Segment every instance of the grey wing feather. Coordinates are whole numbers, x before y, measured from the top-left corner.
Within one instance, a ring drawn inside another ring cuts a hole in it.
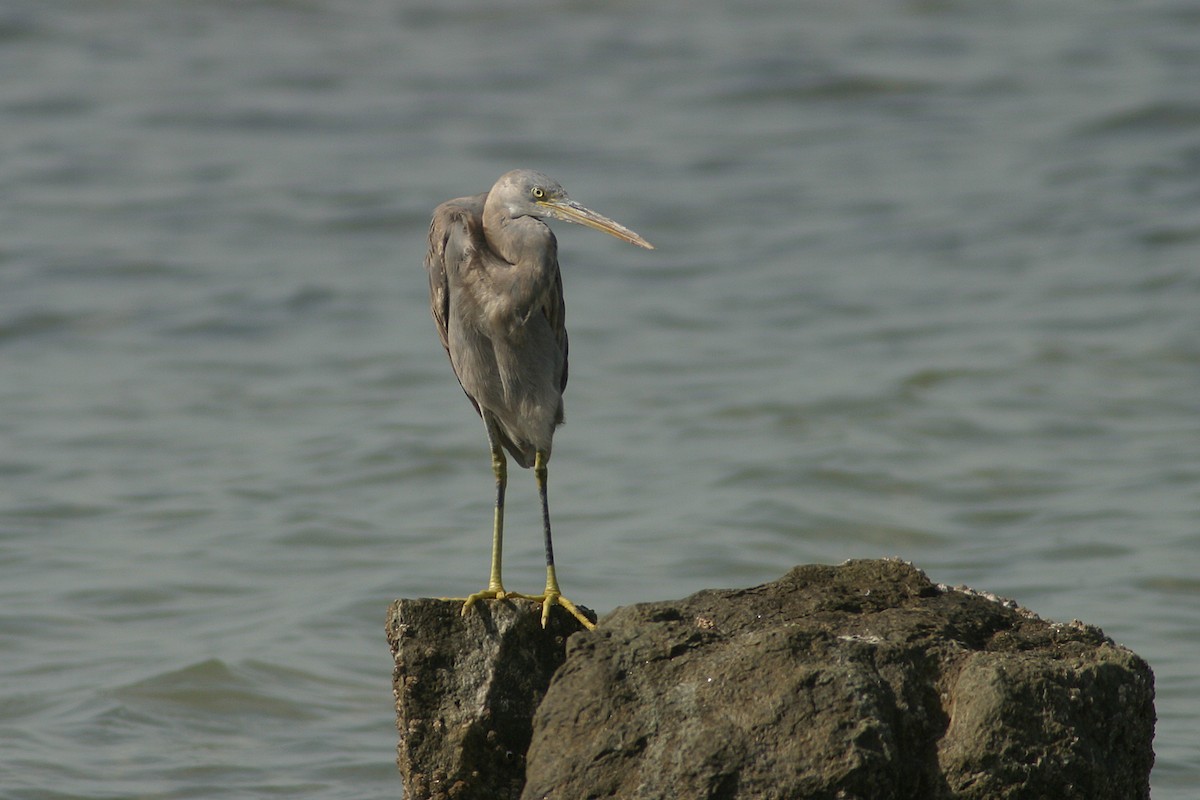
[[[560,392],[564,392],[568,382],[568,355],[569,345],[568,336],[565,325],[565,303],[561,277],[559,271],[555,269],[555,284],[547,303],[543,307],[543,312],[553,331],[562,354],[562,374],[560,384]]]
[[[436,215],[431,224],[429,235],[429,247],[425,262],[425,267],[428,274],[430,291],[430,310],[443,347],[449,352],[448,334],[449,292],[447,273],[444,260],[446,239],[444,230],[438,226],[439,220]]]
[[[450,308],[448,265],[457,265],[470,258],[476,247],[476,240],[482,237],[482,209],[486,194],[446,201],[434,210],[429,232],[429,245],[425,263],[430,285],[430,309],[441,342],[454,368],[449,346],[448,331]],[[479,413],[479,404],[464,388],[464,392]]]

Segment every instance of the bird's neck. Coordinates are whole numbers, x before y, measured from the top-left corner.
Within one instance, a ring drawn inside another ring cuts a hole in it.
[[[502,212],[497,214],[491,207],[485,207],[483,218],[483,229],[489,248],[511,266],[524,271],[543,272],[553,269],[557,263],[556,256],[556,239],[546,224],[540,220],[527,216],[513,218]]]

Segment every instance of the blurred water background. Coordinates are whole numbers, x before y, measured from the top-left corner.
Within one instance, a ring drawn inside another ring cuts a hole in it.
[[[648,253],[576,226],[558,226],[572,345],[571,383],[550,477],[561,580],[569,596],[596,609],[772,580],[797,563],[899,555],[941,581],[1009,595],[1051,620],[1085,619],[1149,660],[1158,678],[1155,800],[1196,797],[1200,770],[1200,6],[1180,0],[1035,2],[535,2],[264,0],[5,0],[0,22],[0,798],[398,798],[385,611],[393,597],[468,593],[486,580],[493,490],[483,429],[455,383],[430,321],[422,262],[430,209],[443,199],[480,191],[517,165],[546,170],[582,202],[635,228],[659,247]],[[521,470],[510,481],[506,576],[511,589],[536,590],[544,579],[533,476]]]

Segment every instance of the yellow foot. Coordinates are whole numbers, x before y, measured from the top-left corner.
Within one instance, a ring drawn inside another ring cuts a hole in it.
[[[463,604],[460,614],[466,616],[474,604],[479,601],[493,599],[499,600],[506,599],[539,599],[515,592],[510,592],[501,587],[499,588],[490,588],[474,593],[463,599]],[[460,598],[444,598],[448,600],[456,600]]]
[[[588,630],[595,630],[596,626],[582,613],[574,603],[557,592],[551,591],[541,596],[528,597],[527,599],[542,603],[542,609],[541,620],[543,628],[547,627],[551,611],[550,610],[553,605],[559,605],[569,612]]]
[[[595,630],[596,626],[583,614],[573,602],[556,592],[536,596],[507,591],[502,588],[498,589],[489,588],[472,594],[465,598],[438,598],[447,601],[464,601],[460,614],[464,617],[468,615],[472,606],[480,600],[524,599],[542,604],[541,622],[543,628],[547,627],[549,620],[550,610],[553,605],[559,605],[565,609],[589,630]]]

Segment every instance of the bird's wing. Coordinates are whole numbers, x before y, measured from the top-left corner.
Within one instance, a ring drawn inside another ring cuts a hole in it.
[[[428,250],[425,261],[430,287],[430,308],[441,343],[450,357],[448,331],[450,308],[450,296],[448,272],[472,257],[482,237],[482,218],[483,204],[486,194],[448,200],[434,210],[429,231]],[[468,392],[468,397],[478,413],[479,405]]]
[[[430,308],[443,347],[449,352],[448,331],[449,307],[450,302],[448,271],[455,268],[465,258],[469,258],[474,248],[474,229],[482,224],[481,206],[477,215],[469,202],[475,198],[461,198],[442,203],[434,210],[429,230],[428,249],[424,265],[428,274],[430,290]]]
[[[560,392],[565,391],[568,379],[568,353],[569,347],[568,336],[565,325],[565,305],[561,274],[556,268],[554,272],[554,285],[547,294],[542,310],[554,334],[562,355],[562,374],[560,384]]]

